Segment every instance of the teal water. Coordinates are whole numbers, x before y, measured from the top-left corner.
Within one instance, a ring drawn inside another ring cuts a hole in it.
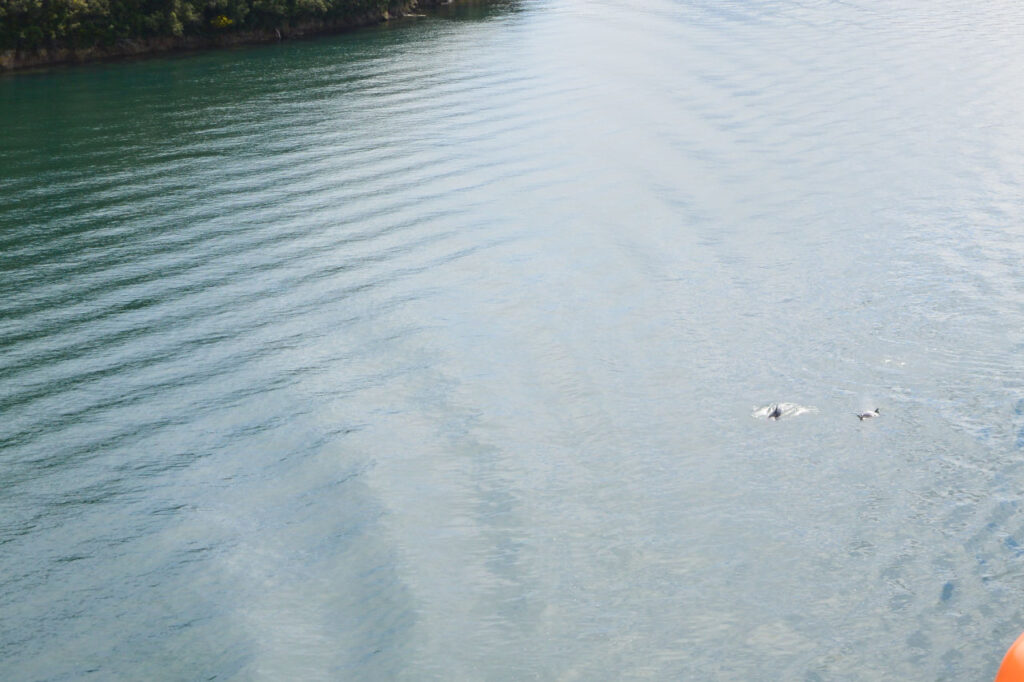
[[[1015,3],[654,0],[640,7],[596,0],[520,0],[304,42],[31,72],[0,80],[0,680],[988,680],[1024,623],[1024,154],[1024,9]],[[775,401],[796,405],[778,423],[756,416]],[[862,423],[853,414],[877,406],[882,416]]]

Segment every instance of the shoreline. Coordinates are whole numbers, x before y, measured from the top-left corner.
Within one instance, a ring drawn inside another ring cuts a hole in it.
[[[342,33],[377,25],[396,19],[418,17],[418,10],[454,4],[460,0],[408,0],[399,5],[380,11],[333,21],[314,20],[280,28],[233,32],[220,35],[175,37],[167,36],[139,39],[121,39],[115,45],[83,48],[68,48],[44,49],[28,52],[9,50],[0,52],[0,76],[53,66],[85,64],[160,55],[208,50],[269,43]]]

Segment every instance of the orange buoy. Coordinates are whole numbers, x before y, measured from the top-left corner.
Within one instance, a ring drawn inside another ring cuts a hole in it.
[[[1022,634],[1010,647],[1005,656],[995,678],[994,682],[1024,682],[1024,634]]]

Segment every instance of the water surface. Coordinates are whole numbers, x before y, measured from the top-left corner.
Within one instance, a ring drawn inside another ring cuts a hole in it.
[[[225,679],[242,680],[991,679],[1006,647],[1024,628],[1024,189],[1024,9],[1014,3],[653,0],[641,8],[597,0],[520,0],[304,42],[36,72],[0,79],[0,678],[7,680]],[[777,422],[751,417],[772,402],[808,409]],[[882,416],[862,423],[853,415],[878,406]]]

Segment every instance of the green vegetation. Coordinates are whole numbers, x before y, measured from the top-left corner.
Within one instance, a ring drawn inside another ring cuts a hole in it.
[[[129,41],[163,38],[189,38],[212,39],[232,33],[282,30],[307,24],[338,25],[372,17],[382,17],[385,12],[409,4],[395,0],[0,0],[0,51],[33,52],[37,50],[107,48]]]

